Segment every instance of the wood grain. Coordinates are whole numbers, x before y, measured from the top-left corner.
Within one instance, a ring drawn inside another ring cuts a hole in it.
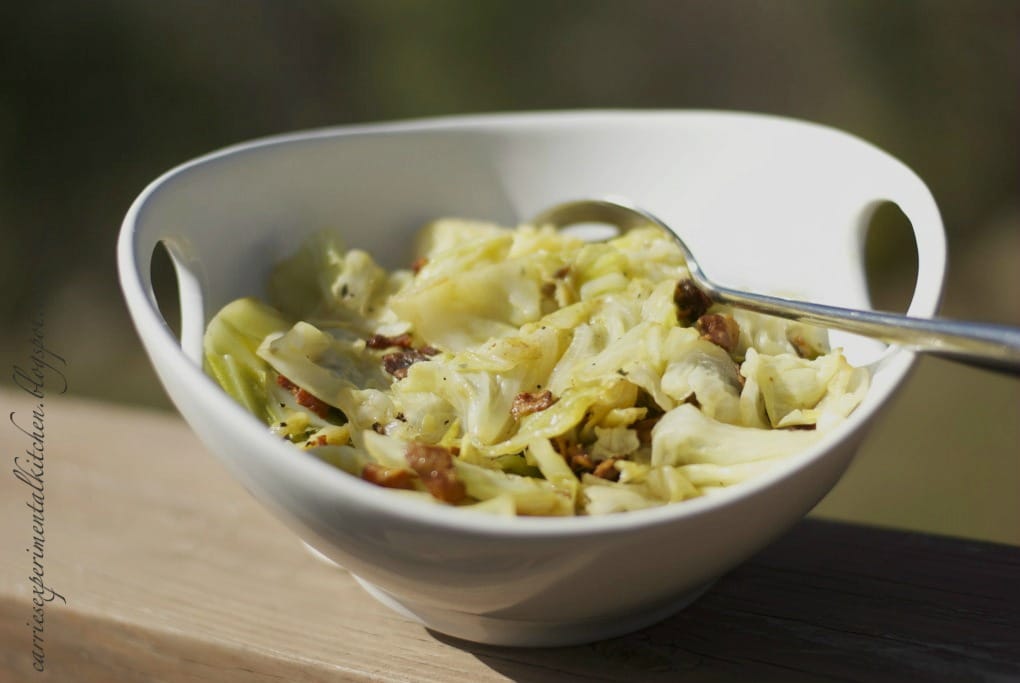
[[[653,627],[626,637],[574,648],[514,649],[468,644],[431,632],[388,611],[363,592],[345,572],[311,557],[294,535],[235,483],[176,416],[72,399],[46,399],[46,582],[67,597],[67,606],[49,603],[45,626],[46,679],[61,681],[586,681],[789,681],[1020,680],[1020,548],[810,520],[722,580],[696,605]],[[7,467],[0,481],[0,681],[32,681],[30,555],[23,550],[33,542],[28,489],[10,474],[12,459],[31,443],[10,424],[0,434]],[[6,412],[32,413],[27,395],[6,391],[0,397]]]

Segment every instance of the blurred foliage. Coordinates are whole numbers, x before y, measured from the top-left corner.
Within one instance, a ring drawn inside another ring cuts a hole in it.
[[[385,0],[377,2],[176,2],[6,3],[0,13],[6,36],[0,45],[0,183],[0,219],[7,247],[0,263],[5,291],[16,291],[26,275],[36,274],[44,295],[80,278],[97,277],[112,294],[111,245],[121,216],[134,195],[159,172],[205,151],[256,136],[309,127],[460,112],[585,107],[685,107],[759,110],[811,119],[862,135],[907,162],[932,186],[954,241],[981,228],[1003,205],[1016,202],[1017,162],[1018,4],[1010,2],[657,2]],[[0,303],[0,320],[25,315],[26,299],[6,296]],[[38,251],[41,240],[48,255],[27,263],[20,255]]]
[[[114,244],[121,219],[133,198],[158,174],[201,153],[254,137],[310,127],[467,112],[600,107],[713,108],[761,111],[818,121],[860,135],[905,161],[929,184],[944,214],[954,263],[978,263],[951,272],[949,290],[967,295],[947,300],[947,314],[1020,323],[1015,276],[1003,287],[982,264],[1018,233],[1020,170],[1018,160],[1020,4],[1009,0],[857,0],[607,1],[585,0],[412,0],[155,2],[100,0],[89,2],[0,3],[0,227],[4,245],[0,253],[0,314],[5,354],[23,353],[29,313],[44,307],[51,336],[67,348],[73,391],[117,400],[167,406],[128,320],[115,279]],[[892,238],[872,244],[872,252],[891,288],[903,286],[899,265],[904,245]]]

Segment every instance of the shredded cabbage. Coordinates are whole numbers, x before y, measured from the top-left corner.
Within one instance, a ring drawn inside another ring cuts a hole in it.
[[[640,228],[603,242],[588,243],[545,226],[510,229],[473,221],[440,219],[420,232],[414,267],[387,273],[364,251],[344,249],[336,236],[321,233],[276,268],[268,283],[269,303],[248,298],[229,303],[210,322],[205,335],[206,369],[234,399],[267,423],[272,432],[348,473],[412,497],[497,515],[569,515],[623,512],[692,499],[749,480],[809,447],[856,409],[868,389],[868,372],[849,365],[839,350],[830,350],[824,330],[719,305],[697,311],[696,319],[680,319],[680,286],[689,276],[681,252],[657,227]],[[734,333],[732,340],[712,333],[709,318]]]

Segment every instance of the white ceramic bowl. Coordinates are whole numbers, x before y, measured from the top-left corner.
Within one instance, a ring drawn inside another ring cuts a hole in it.
[[[855,307],[869,307],[861,259],[864,229],[877,204],[894,201],[912,221],[919,254],[919,278],[909,313],[925,317],[936,312],[944,274],[945,238],[935,203],[921,179],[894,158],[850,135],[810,123],[743,113],[597,111],[475,116],[318,130],[260,140],[219,151],[169,171],[143,191],[125,217],[118,245],[119,271],[128,306],[143,343],[170,396],[201,439],[257,498],[276,510],[308,544],[351,571],[377,598],[438,631],[474,641],[528,646],[578,643],[621,634],[659,620],[695,599],[711,582],[787,530],[827,493],[847,466],[867,429],[915,361],[912,353],[837,334],[852,361],[871,364],[874,385],[851,419],[806,453],[758,480],[708,498],[598,518],[492,518],[404,499],[342,472],[274,438],[200,370],[201,334],[209,316],[235,297],[261,294],[268,270],[310,232],[326,227],[338,228],[351,246],[366,249],[390,267],[407,265],[412,234],[428,219],[452,214],[513,224],[560,200],[623,194],[681,231],[709,275],[721,283]],[[160,240],[168,247],[178,272],[183,322],[182,339],[175,338],[157,310],[150,282],[150,256]]]

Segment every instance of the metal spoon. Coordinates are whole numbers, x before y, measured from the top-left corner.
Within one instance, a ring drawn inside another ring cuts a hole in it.
[[[849,332],[953,360],[1010,374],[1020,374],[1020,328],[1000,325],[933,318],[925,319],[884,312],[864,311],[790,300],[726,288],[711,281],[703,272],[688,247],[672,229],[653,215],[623,200],[598,199],[572,201],[553,206],[534,217],[530,222],[535,225],[551,225],[559,229],[582,223],[610,224],[622,232],[651,224],[661,228],[673,238],[684,256],[693,283],[712,301],[762,313]]]

